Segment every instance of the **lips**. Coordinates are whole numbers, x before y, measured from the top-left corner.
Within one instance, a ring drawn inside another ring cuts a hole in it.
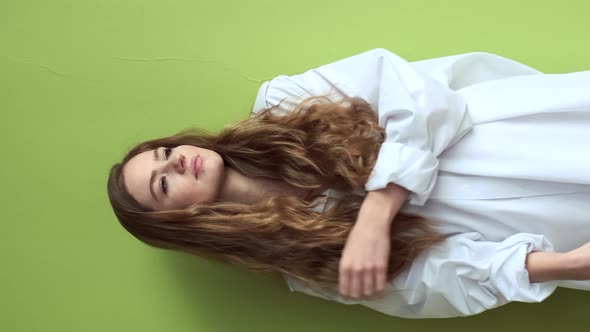
[[[202,159],[199,157],[201,156],[197,156],[192,159],[191,164],[193,172],[193,173],[197,178],[201,170],[202,164]]]

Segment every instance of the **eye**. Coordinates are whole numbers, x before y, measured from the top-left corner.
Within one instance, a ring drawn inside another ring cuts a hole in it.
[[[172,151],[172,148],[167,147],[165,148],[164,149],[164,153],[165,159],[168,159]]]
[[[167,194],[168,185],[167,181],[166,176],[163,176],[160,180],[160,186],[165,195],[166,194]]]

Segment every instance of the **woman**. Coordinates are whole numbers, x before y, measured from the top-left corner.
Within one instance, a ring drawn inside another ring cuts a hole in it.
[[[218,135],[200,131],[187,131],[171,137],[144,142],[130,151],[120,163],[112,167],[108,185],[109,196],[118,219],[127,230],[145,243],[227,261],[257,270],[281,272],[291,289],[348,304],[361,304],[387,314],[410,318],[467,316],[513,301],[540,302],[559,286],[590,290],[588,203],[590,199],[590,161],[585,143],[590,139],[590,71],[552,76],[494,54],[476,52],[410,63],[385,49],[375,49],[292,76],[281,75],[262,85],[255,101],[253,116],[223,129]]]

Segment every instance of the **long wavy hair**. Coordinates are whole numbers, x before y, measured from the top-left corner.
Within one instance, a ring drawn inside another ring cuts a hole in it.
[[[217,135],[202,129],[187,129],[172,136],[150,140],[139,144],[125,155],[122,161],[112,166],[108,180],[108,193],[111,205],[121,225],[136,238],[151,246],[182,251],[202,257],[232,263],[256,272],[276,272],[293,277],[315,290],[329,289],[336,290],[338,286],[339,262],[348,236],[355,222],[364,197],[352,191],[363,189],[375,163],[379,148],[385,137],[384,130],[378,124],[377,115],[365,100],[344,96],[337,103],[324,96],[306,98],[285,114],[277,114],[278,105],[264,109],[243,120],[224,127]],[[137,154],[160,147],[175,147],[180,145],[192,145],[215,151],[221,155],[225,165],[250,178],[284,181],[293,187],[311,189],[310,194],[304,199],[288,193],[265,198],[253,204],[219,201],[199,203],[182,210],[154,211],[141,206],[125,189],[122,167]],[[387,280],[391,280],[408,265],[419,253],[442,239],[431,221],[418,216],[398,213],[390,226],[391,252],[388,263]],[[316,204],[326,203],[326,196],[318,192],[318,188],[331,188],[343,194],[330,209],[319,212]]]

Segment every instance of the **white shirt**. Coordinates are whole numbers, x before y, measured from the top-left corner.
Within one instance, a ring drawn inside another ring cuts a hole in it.
[[[489,53],[475,52],[409,63],[400,57],[384,49],[375,49],[291,76],[281,75],[262,85],[255,100],[253,113],[285,100],[281,105],[286,112],[304,98],[314,95],[339,94],[361,97],[372,105],[386,134],[373,171],[365,186],[366,191],[380,189],[393,182],[411,191],[409,200],[399,211],[417,214],[439,222],[439,231],[453,236],[420,255],[407,270],[387,284],[388,294],[378,300],[356,301],[343,298],[336,291],[315,292],[291,277],[285,276],[291,290],[348,304],[361,304],[387,314],[410,318],[447,317],[472,315],[512,301],[539,302],[551,294],[557,286],[590,289],[590,282],[558,282],[530,283],[524,260],[530,251],[566,251],[590,241],[590,221],[584,221],[590,196],[590,158],[581,154],[590,138],[590,71],[570,74],[545,74],[517,62]],[[325,193],[336,200],[340,193],[328,189]],[[325,210],[332,202],[318,208]]]

